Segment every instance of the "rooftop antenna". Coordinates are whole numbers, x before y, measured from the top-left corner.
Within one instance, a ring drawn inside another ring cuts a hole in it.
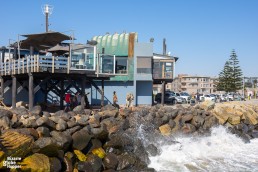
[[[43,14],[47,17],[45,18],[46,20],[46,32],[48,32],[48,25],[49,27],[48,20],[49,16],[52,14],[53,10],[54,7],[48,4],[46,4],[42,6],[42,10]]]

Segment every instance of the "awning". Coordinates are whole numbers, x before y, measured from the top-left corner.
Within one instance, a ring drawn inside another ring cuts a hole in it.
[[[35,34],[21,35],[28,38],[27,39],[20,41],[20,48],[27,49],[31,48],[29,47],[32,46],[33,46],[35,50],[43,50],[48,49],[51,47],[52,47],[65,40],[70,40],[72,39],[70,36],[63,34],[59,32],[47,32],[43,33]]]

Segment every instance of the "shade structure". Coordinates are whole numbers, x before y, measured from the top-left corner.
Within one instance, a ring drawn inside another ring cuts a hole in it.
[[[47,50],[49,52],[51,52],[57,55],[62,55],[68,52],[69,52],[69,44],[59,44],[61,43],[58,44],[55,46]]]
[[[34,46],[34,49],[39,51],[40,50],[44,50],[54,46],[63,41],[67,40],[71,40],[73,38],[69,36],[61,33],[59,32],[44,32],[46,33],[31,34],[25,35],[21,35],[28,38],[27,39],[20,41],[20,48],[25,49],[29,49],[31,45],[33,48]]]

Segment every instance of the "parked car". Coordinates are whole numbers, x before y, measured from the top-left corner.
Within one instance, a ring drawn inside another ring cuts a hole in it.
[[[191,96],[186,92],[179,92],[181,93],[176,93],[176,95],[182,98],[183,98],[183,103],[190,103]]]
[[[175,93],[170,91],[166,91],[165,94],[164,99],[164,103],[173,104],[181,103],[183,102],[183,98],[182,98],[178,96],[177,97]],[[155,95],[155,100],[157,103],[161,103],[162,94],[161,93],[157,93],[156,97]]]
[[[200,100],[203,101],[207,101],[208,100],[216,102],[214,101],[216,101],[215,97],[211,96],[208,94],[206,95],[204,95],[200,96]]]

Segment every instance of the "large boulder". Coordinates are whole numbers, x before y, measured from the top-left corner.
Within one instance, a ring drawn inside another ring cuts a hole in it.
[[[5,153],[6,156],[20,157],[22,158],[26,156],[32,149],[34,141],[33,137],[23,134],[20,133],[14,130],[7,130],[7,131],[3,133],[0,137],[0,144],[6,149],[3,149]]]
[[[61,149],[60,145],[58,145],[55,139],[51,137],[42,137],[40,138],[35,142],[33,150],[34,153],[40,153],[44,154],[48,156],[57,156],[59,148],[60,149]]]
[[[214,101],[210,101],[209,100],[202,102],[199,106],[200,108],[207,111],[213,109],[215,106],[215,102]]]
[[[168,124],[166,124],[161,126],[160,125],[159,129],[162,135],[166,136],[170,135],[172,131],[170,125]]]
[[[5,117],[9,118],[10,120],[13,114],[11,111],[4,109],[0,109],[0,118]]]
[[[103,164],[106,170],[107,169],[114,169],[114,170],[116,169],[118,164],[118,160],[117,156],[113,153],[109,153],[104,157],[103,162]]]
[[[69,147],[72,141],[72,139],[71,135],[67,135],[67,134],[63,132],[54,131],[50,132],[50,135],[55,139],[57,143],[64,151],[68,150]]]
[[[28,112],[32,115],[43,115],[42,111],[41,106],[37,105],[38,106],[35,106]]]
[[[26,171],[30,171],[34,172],[39,171],[45,172],[46,171],[50,171],[50,163],[49,159],[46,155],[37,153],[34,154],[30,156],[25,158],[21,163],[22,167],[21,165],[21,170]]]
[[[91,139],[91,137],[86,130],[82,130],[75,132],[72,136],[73,144],[73,148],[79,150],[83,150],[85,147],[86,149],[86,147]]]

